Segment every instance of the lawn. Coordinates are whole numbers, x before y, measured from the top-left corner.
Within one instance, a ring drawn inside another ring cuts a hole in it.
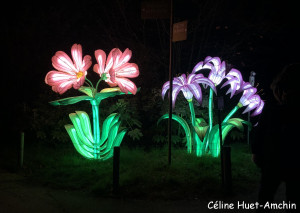
[[[188,154],[184,149],[172,148],[172,162],[169,167],[167,159],[168,157],[167,147],[161,148],[155,148],[146,151],[141,148],[132,149],[122,145],[120,152],[120,192],[119,196],[129,198],[152,199],[196,199],[202,197],[208,199],[213,198],[217,199],[222,197],[220,158],[213,158],[209,156],[197,157],[192,154]],[[50,147],[45,145],[29,145],[25,146],[24,159],[24,167],[20,172],[26,176],[26,181],[31,184],[41,184],[48,187],[57,188],[67,190],[80,190],[98,196],[112,196],[112,174],[113,160],[101,161],[94,161],[88,160],[80,156],[71,145],[71,144],[58,145]],[[251,156],[248,145],[244,143],[235,143],[231,145],[233,193],[243,193],[249,191],[253,191],[253,187],[257,185],[258,179],[258,170],[251,160]],[[10,156],[15,159],[10,162],[16,163],[16,154]],[[9,159],[5,162],[8,166]]]

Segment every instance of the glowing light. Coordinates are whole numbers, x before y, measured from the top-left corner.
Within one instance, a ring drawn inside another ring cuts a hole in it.
[[[202,100],[202,92],[199,83],[208,85],[215,91],[217,90],[216,89],[214,85],[210,80],[206,78],[201,74],[189,74],[187,78],[185,74],[183,74],[179,77],[174,78],[173,83],[172,102],[172,106],[175,107],[175,103],[177,96],[178,95],[180,91],[182,91],[185,98],[188,100],[192,99],[194,97],[200,104]],[[170,86],[170,82],[168,81],[163,85],[162,90],[162,97],[164,98],[165,95]]]
[[[107,78],[105,81],[112,87],[119,86],[122,92],[136,94],[137,88],[135,84],[127,78],[134,78],[139,75],[139,71],[138,66],[134,63],[128,63],[131,57],[132,53],[128,48],[122,53],[117,47],[111,50],[106,60],[106,53],[102,50],[95,50],[95,56],[98,63],[99,64],[95,64],[93,70],[101,76],[105,73]]]
[[[55,55],[52,58],[52,63],[54,68],[58,70],[49,71],[45,78],[45,83],[51,86],[53,91],[62,94],[71,88],[78,89],[82,86],[85,80],[86,72],[92,64],[91,57],[87,55],[82,59],[82,48],[80,44],[74,44],[71,49],[71,55],[72,53],[73,62],[70,58],[65,52],[61,51],[57,51]]]
[[[215,85],[219,85],[222,80],[224,79],[225,75],[226,65],[224,61],[222,63],[219,57],[215,57],[207,56],[203,63],[202,61],[197,64],[194,68],[192,72],[193,73],[195,73],[204,69],[209,69],[211,70],[208,77]]]
[[[100,130],[99,106],[102,100],[111,97],[118,95],[131,94],[135,94],[140,90],[136,88],[135,84],[127,79],[139,76],[139,70],[137,65],[133,63],[127,63],[131,57],[131,52],[128,48],[122,53],[119,49],[115,48],[111,51],[106,61],[106,54],[101,50],[96,50],[95,55],[98,63],[94,67],[94,71],[101,75],[95,87],[91,81],[86,78],[88,68],[92,65],[91,57],[87,55],[82,59],[82,49],[80,44],[74,44],[71,49],[73,62],[66,53],[59,51],[52,58],[52,64],[58,71],[51,71],[46,75],[45,82],[51,86],[54,91],[61,94],[72,87],[87,95],[66,98],[50,102],[54,106],[74,104],[83,101],[89,101],[92,107],[92,115],[93,113],[92,125],[89,117],[87,113],[83,111],[78,111],[68,114],[72,123],[64,126],[70,137],[75,149],[83,156],[89,159],[96,159],[105,160],[113,156],[113,147],[120,146],[126,132],[126,128],[119,131],[121,123],[120,116],[116,113],[109,115],[104,121]],[[104,79],[112,88],[105,88],[98,92],[99,83]],[[82,86],[85,82],[88,86]]]
[[[252,124],[239,118],[231,118],[240,108],[247,106],[243,113],[253,110],[252,116],[257,115],[263,111],[264,103],[258,94],[256,94],[257,90],[248,82],[244,82],[240,71],[233,68],[225,76],[226,68],[226,63],[221,61],[219,57],[215,57],[207,56],[204,61],[200,61],[193,69],[191,74],[189,74],[187,78],[185,74],[173,79],[173,86],[172,103],[174,108],[177,95],[181,91],[188,102],[191,115],[191,122],[192,128],[188,127],[188,123],[181,118],[172,114],[172,118],[181,124],[185,131],[187,138],[187,142],[188,152],[191,153],[191,147],[194,149],[197,156],[201,156],[207,153],[214,157],[218,157],[220,153],[220,144],[219,125],[213,123],[213,93],[216,92],[216,86],[220,84],[224,79],[228,80],[219,88],[221,89],[228,85],[230,85],[226,95],[230,93],[230,98],[239,93],[243,92],[240,100],[234,108],[230,111],[221,124],[222,138],[223,144],[226,137],[233,127],[243,131],[243,124],[247,125],[251,128]],[[203,84],[204,88],[210,85],[209,93],[208,114],[209,120],[208,125],[203,118],[196,118],[192,98],[194,97],[201,105],[202,96],[202,92],[199,84]],[[170,86],[170,82],[166,82],[162,88],[162,97],[164,97]],[[195,74],[202,72],[205,68],[210,70],[208,78],[204,77],[203,74]],[[159,120],[169,118],[168,114],[164,114]]]
[[[226,94],[231,93],[230,99],[231,98],[232,98],[241,87],[243,83],[243,79],[241,74],[239,70],[235,69],[231,69],[228,74],[227,74],[225,78],[229,79],[223,84],[221,88],[226,87],[224,86],[230,85],[230,87]]]
[[[122,140],[126,132],[126,128],[118,133],[121,121],[118,121],[120,116],[115,113],[112,114],[105,119],[103,126],[102,136],[100,139],[100,129],[96,131],[96,135],[92,136],[91,126],[89,117],[86,112],[80,111],[76,111],[76,113],[71,113],[69,116],[71,120],[73,125],[64,125],[71,139],[76,150],[82,155],[87,158],[94,159],[100,159],[104,160],[112,156],[112,150],[114,146],[120,146]]]

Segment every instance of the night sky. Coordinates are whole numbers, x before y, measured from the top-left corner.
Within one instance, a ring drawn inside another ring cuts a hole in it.
[[[141,19],[141,5],[139,0],[124,0],[98,1],[90,0],[88,1],[72,1],[72,3],[37,2],[31,3],[24,2],[16,4],[12,3],[4,9],[8,11],[2,15],[2,43],[5,49],[4,66],[1,90],[4,97],[6,110],[14,109],[7,103],[12,102],[17,105],[24,102],[30,104],[36,100],[40,94],[47,93],[51,90],[50,86],[44,84],[44,78],[48,71],[52,70],[51,58],[59,49],[70,55],[71,44],[78,43],[82,45],[84,55],[88,54],[92,56],[94,65],[94,51],[101,48],[108,53],[112,48],[117,47],[124,51],[127,47],[133,51],[131,62],[138,63],[141,75],[134,80],[138,87],[147,88],[160,88],[163,83],[168,80],[169,24],[168,19]],[[269,76],[281,70],[286,63],[299,62],[299,12],[295,4],[285,0],[278,3],[271,1],[249,1],[203,0],[199,1],[187,0],[174,0],[174,22],[188,20],[188,36],[186,41],[174,43],[174,70],[175,74],[191,72],[194,65],[199,61],[203,60],[207,55],[220,57],[242,72],[244,77],[247,81],[250,71],[256,71],[256,82],[260,82],[260,88],[267,88],[271,81]],[[89,72],[93,72],[91,67]]]

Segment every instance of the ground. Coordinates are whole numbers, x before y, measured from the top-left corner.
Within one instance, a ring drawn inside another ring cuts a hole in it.
[[[207,206],[209,201],[204,198],[200,198],[192,200],[150,200],[128,199],[101,197],[96,197],[83,191],[66,191],[52,188],[40,185],[32,185],[25,182],[26,177],[17,172],[10,172],[0,168],[0,212],[3,213],[23,212],[21,213],[32,212],[41,212],[45,213],[52,212],[62,213],[71,212],[96,212],[107,213],[114,212],[131,213],[140,212],[147,213],[153,212],[157,213],[161,212],[168,213],[176,213],[187,212],[191,213],[214,212],[224,212],[224,210],[209,210]],[[239,201],[252,202],[256,201],[257,189],[253,189],[253,192],[246,192],[243,194],[237,194],[228,198],[228,200],[223,200],[223,202],[235,202]],[[284,185],[282,185],[277,194],[276,200],[279,200],[283,198]],[[227,210],[231,212],[256,212],[253,210]]]

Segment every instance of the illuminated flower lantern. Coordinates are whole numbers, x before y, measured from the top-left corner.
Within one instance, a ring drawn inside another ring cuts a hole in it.
[[[87,70],[92,66],[91,57],[87,55],[82,58],[82,48],[80,44],[74,44],[71,49],[72,60],[65,52],[59,51],[52,57],[52,62],[53,66],[56,70],[49,71],[45,78],[46,84],[52,86],[52,91],[62,94],[72,87],[87,95],[66,98],[50,102],[53,106],[74,104],[83,101],[89,101],[92,107],[93,119],[91,124],[90,119],[87,113],[83,111],[77,111],[69,115],[72,124],[64,125],[77,151],[86,158],[93,159],[99,159],[104,160],[113,156],[113,147],[120,146],[123,138],[126,133],[126,129],[119,130],[121,122],[117,113],[113,113],[105,119],[100,130],[99,113],[99,108],[100,102],[104,99],[118,95],[131,94],[136,94],[137,88],[133,82],[127,78],[136,78],[139,74],[138,66],[134,63],[128,63],[131,57],[132,53],[128,48],[123,53],[117,48],[112,49],[107,58],[104,50],[95,50],[95,56],[98,63],[94,65],[94,71],[99,74],[100,78],[95,87],[91,81],[87,79]],[[108,83],[111,88],[104,88],[98,92],[99,83],[103,80]],[[83,86],[84,82],[88,86]]]
[[[251,128],[252,124],[239,118],[231,118],[241,107],[248,107],[242,112],[245,113],[254,110],[254,112],[250,115],[255,116],[261,113],[265,104],[257,93],[256,95],[257,89],[251,86],[250,82],[244,82],[241,74],[239,70],[232,68],[226,75],[226,63],[221,61],[219,57],[213,57],[207,56],[204,61],[197,63],[192,72],[187,78],[184,74],[180,77],[174,78],[173,83],[172,102],[172,106],[175,107],[175,101],[179,91],[182,91],[188,102],[191,114],[191,126],[182,118],[176,115],[172,115],[172,119],[178,122],[184,129],[187,141],[187,149],[190,154],[194,149],[197,156],[201,156],[205,154],[209,154],[216,158],[220,152],[220,142],[219,125],[213,123],[213,94],[217,92],[217,88],[221,89],[230,86],[226,94],[230,94],[230,98],[242,92],[242,95],[238,103],[229,113],[222,122],[221,126],[223,143],[230,130],[235,127],[242,131],[244,123]],[[199,84],[202,84],[205,89],[209,86],[208,116],[209,118],[208,125],[203,118],[197,118],[196,119],[192,100],[193,96],[201,105],[202,97],[201,88]],[[162,86],[162,97],[164,97],[166,92],[170,86],[170,82],[168,81]],[[208,77],[204,77],[200,72],[204,70],[210,69]],[[169,118],[169,114],[165,114],[159,119],[158,123],[163,119]],[[218,87],[225,79],[228,79],[222,86]]]

